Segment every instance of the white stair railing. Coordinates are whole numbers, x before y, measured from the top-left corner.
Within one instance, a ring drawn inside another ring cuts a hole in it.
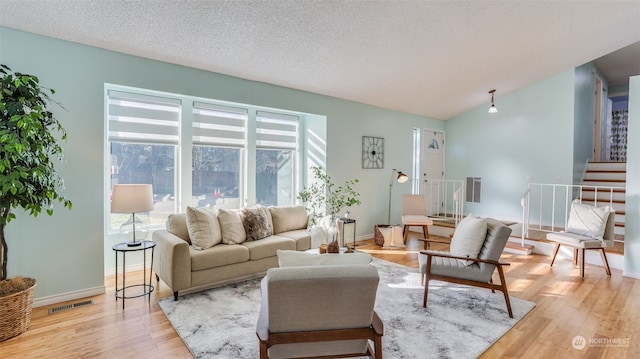
[[[528,237],[529,221],[530,200],[531,192],[531,183],[528,183],[528,189],[524,194],[521,199],[521,205],[523,209],[522,231],[521,236],[521,246],[524,248],[525,244],[524,242],[527,235]]]
[[[439,218],[449,220],[453,220],[456,226],[459,223],[463,216],[465,196],[464,193],[464,181],[460,180],[428,180],[423,183],[423,189],[422,193],[426,196],[428,215],[433,218]]]
[[[545,232],[550,232],[565,229],[568,219],[573,199],[578,199],[592,202],[595,206],[608,204],[613,207],[614,203],[614,191],[623,187],[603,186],[576,185],[528,183],[528,187],[521,199],[521,205],[523,209],[522,244],[524,246],[524,240],[529,234],[529,230],[533,229]],[[594,198],[583,198],[585,190],[594,191]]]

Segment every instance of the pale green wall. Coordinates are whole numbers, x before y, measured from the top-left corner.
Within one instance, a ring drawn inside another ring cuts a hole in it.
[[[353,218],[357,218],[357,235],[372,234],[374,224],[386,222],[388,180],[391,168],[409,169],[411,165],[412,127],[444,129],[444,122],[338,99],[164,63],[85,46],[0,27],[0,61],[18,71],[38,75],[43,85],[57,89],[56,99],[64,104],[68,111],[55,110],[69,134],[69,141],[65,146],[67,162],[59,168],[66,181],[66,194],[74,203],[73,211],[59,210],[51,217],[42,216],[36,219],[21,214],[7,228],[9,248],[9,275],[21,274],[35,277],[39,283],[34,296],[38,298],[103,286],[105,258],[111,257],[104,250],[104,155],[104,83],[110,83],[309,113],[327,116],[327,165],[329,174],[338,182],[354,178],[361,179],[357,189],[362,195],[362,205],[351,210]],[[380,170],[361,170],[361,135],[381,136],[386,139],[385,168]],[[399,192],[410,192],[407,187],[394,189],[393,219],[399,220]]]
[[[627,158],[626,191],[625,216],[625,236],[624,247],[625,275],[640,278],[640,221],[637,220],[640,218],[640,139],[640,120],[640,76],[635,76],[630,78],[629,89],[629,106],[628,129]]]
[[[527,187],[527,178],[531,176],[534,183],[571,183],[573,162],[574,92],[574,70],[571,69],[504,97],[497,95],[495,102],[499,112],[494,114],[487,113],[489,103],[446,122],[446,178],[452,180],[464,180],[467,176],[482,177],[482,199],[480,204],[465,203],[465,212],[480,215],[492,216],[503,219],[520,220],[522,213],[520,199]]]

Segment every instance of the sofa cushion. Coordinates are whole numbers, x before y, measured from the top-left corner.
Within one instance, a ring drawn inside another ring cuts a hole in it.
[[[246,235],[239,210],[234,210],[218,209],[218,217],[222,234],[222,242],[226,244],[240,244],[246,240]]]
[[[267,237],[273,234],[268,218],[271,216],[269,210],[263,206],[258,205],[242,209],[241,213],[242,221],[246,236],[247,241],[259,240]]]
[[[190,240],[187,226],[186,217],[186,213],[181,213],[179,214],[170,214],[167,219],[166,224],[166,230],[171,233],[182,239],[191,245],[191,240]]]
[[[487,224],[485,219],[468,215],[459,224],[454,233],[450,246],[450,253],[456,256],[475,258],[478,258],[479,253],[485,240],[487,232]],[[469,265],[473,264],[473,261],[463,261],[464,264]]]
[[[279,267],[306,266],[333,265],[369,265],[372,261],[372,255],[365,253],[335,254],[315,254],[297,251],[285,250],[278,250],[277,252]]]
[[[292,250],[296,250],[296,244],[294,240],[290,238],[274,235],[257,241],[248,241],[241,244],[249,249],[250,260],[256,260],[269,257],[276,257],[278,249]]]
[[[191,261],[191,271],[197,271],[242,262],[249,261],[249,250],[245,247],[241,245],[216,245],[216,246],[203,250],[198,250],[190,249]]]
[[[308,216],[306,209],[302,206],[273,206],[268,208],[271,214],[273,225],[273,233],[277,234],[288,231],[307,228]]]
[[[186,212],[186,221],[190,239],[195,249],[198,250],[206,249],[222,242],[222,238],[219,221],[218,220],[215,209],[206,207],[198,208],[188,206]]]
[[[572,202],[571,209],[568,220],[566,232],[573,233],[602,240],[607,222],[608,217],[611,210],[610,206],[598,207],[581,203],[580,200],[577,199]]]
[[[278,236],[290,238],[296,241],[296,250],[300,251],[301,250],[306,250],[311,248],[311,232],[306,229],[299,229],[301,230],[296,230],[284,232],[279,233]],[[322,242],[325,243],[325,241]]]

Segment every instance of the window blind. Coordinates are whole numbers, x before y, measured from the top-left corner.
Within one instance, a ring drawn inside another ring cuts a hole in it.
[[[193,102],[193,145],[218,145],[236,147],[244,147],[246,143],[246,131],[248,112],[246,109],[200,102]]]
[[[261,148],[288,149],[297,149],[298,127],[299,119],[297,116],[260,111],[258,111],[256,118],[256,147]]]
[[[108,135],[109,141],[128,142],[143,142],[179,144],[179,128],[181,100],[169,98],[108,90]]]

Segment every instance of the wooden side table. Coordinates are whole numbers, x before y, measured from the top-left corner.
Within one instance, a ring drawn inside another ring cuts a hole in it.
[[[117,244],[112,247],[115,252],[115,261],[116,265],[115,274],[115,294],[116,300],[121,297],[123,310],[125,307],[125,299],[140,297],[148,295],[148,299],[150,303],[151,294],[155,288],[151,283],[153,260],[154,250],[157,242],[145,240],[146,241],[141,241],[141,245],[137,246],[130,246],[125,242]],[[143,283],[141,284],[126,285],[126,254],[130,252],[135,252],[138,251],[143,251]],[[118,288],[118,253],[120,253],[122,257],[122,287]],[[151,261],[149,269],[149,279],[147,285],[146,274],[147,250],[151,249]],[[134,291],[134,294],[126,294],[127,289],[132,290],[135,288],[140,288],[143,290]]]

